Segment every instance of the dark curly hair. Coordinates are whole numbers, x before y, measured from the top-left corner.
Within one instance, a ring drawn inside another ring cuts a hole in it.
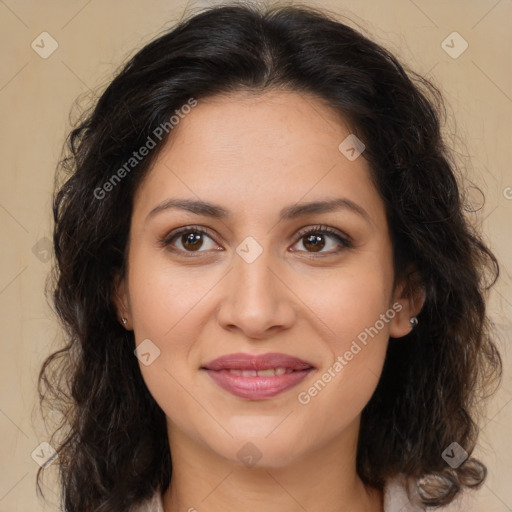
[[[51,277],[53,305],[66,333],[66,344],[43,361],[38,386],[42,410],[46,404],[63,415],[50,441],[57,451],[65,512],[123,512],[169,486],[172,470],[165,415],[146,388],[134,353],[135,337],[118,323],[113,300],[113,282],[126,269],[126,252],[134,192],[172,131],[118,183],[112,177],[173,113],[192,98],[199,100],[221,93],[282,89],[311,94],[342,115],[365,145],[372,178],[384,202],[393,246],[395,282],[404,279],[411,295],[419,285],[427,292],[417,328],[401,340],[390,340],[382,374],[372,398],[362,412],[356,470],[364,483],[382,489],[386,480],[401,472],[414,481],[423,505],[440,506],[449,503],[463,487],[478,487],[486,477],[486,466],[471,457],[457,468],[450,468],[440,455],[455,440],[471,455],[478,436],[478,414],[492,384],[501,380],[502,362],[486,312],[486,293],[500,275],[497,260],[465,215],[463,189],[454,160],[443,142],[439,123],[446,114],[438,87],[400,64],[393,55],[327,11],[303,6],[264,7],[232,4],[210,8],[185,19],[137,52],[70,132],[56,178],[53,207],[55,265]],[[109,194],[97,193],[110,180]],[[36,478],[40,491],[41,468]]]

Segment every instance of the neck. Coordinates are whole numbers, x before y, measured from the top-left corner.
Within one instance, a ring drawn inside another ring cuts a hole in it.
[[[323,512],[382,512],[383,498],[381,491],[364,485],[355,470],[358,422],[345,431],[343,436],[333,442],[286,465],[246,467],[222,457],[187,437],[184,433],[170,428],[169,435],[173,466],[173,473],[171,483],[163,498],[165,512],[212,512],[220,510],[243,510],[247,512],[299,512],[319,510]]]

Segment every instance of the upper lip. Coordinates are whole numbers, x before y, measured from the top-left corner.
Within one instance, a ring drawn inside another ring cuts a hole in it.
[[[270,353],[255,355],[244,353],[236,353],[227,355],[217,358],[202,366],[202,368],[219,371],[223,369],[252,370],[263,370],[273,368],[282,368],[296,370],[304,370],[314,368],[312,364],[296,357],[279,353]]]

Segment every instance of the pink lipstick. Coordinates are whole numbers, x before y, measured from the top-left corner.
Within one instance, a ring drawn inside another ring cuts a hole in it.
[[[236,396],[251,400],[260,400],[272,397],[295,386],[303,380],[310,372],[314,370],[314,366],[310,363],[289,355],[276,353],[270,353],[258,355],[253,355],[242,353],[237,353],[218,358],[206,364],[202,367],[220,387]]]

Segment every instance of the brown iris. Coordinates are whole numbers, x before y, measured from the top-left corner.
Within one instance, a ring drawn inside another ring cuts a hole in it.
[[[183,246],[187,249],[194,251],[200,248],[203,242],[201,233],[194,232],[190,232],[182,235],[181,239]]]
[[[312,252],[317,252],[321,250],[325,245],[325,241],[323,236],[314,234],[310,234],[304,238],[304,245],[309,251],[309,247],[311,248]]]

